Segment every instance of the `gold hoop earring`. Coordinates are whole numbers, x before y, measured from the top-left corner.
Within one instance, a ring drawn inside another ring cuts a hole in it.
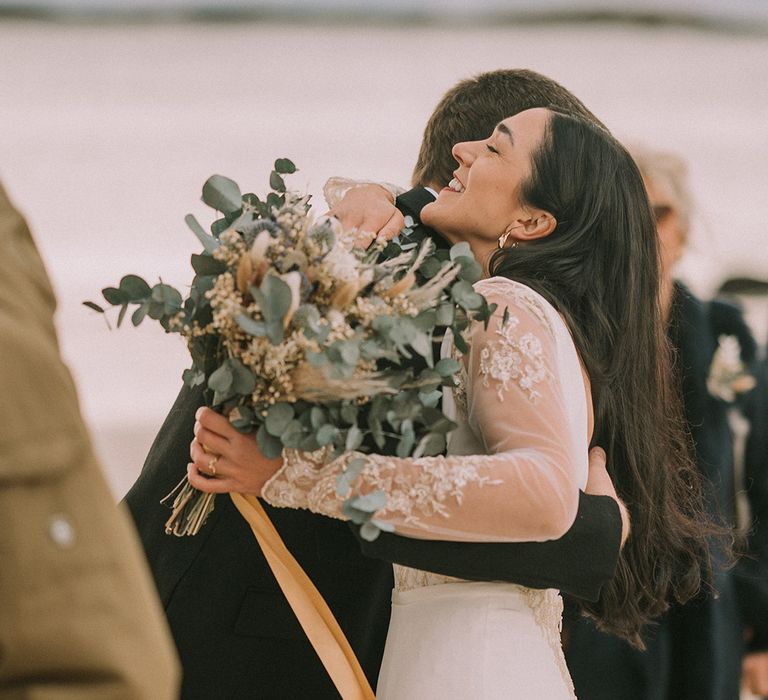
[[[507,230],[501,235],[498,240],[498,249],[505,249],[505,244],[507,240],[511,234],[511,230]],[[516,248],[519,242],[516,239],[508,248]]]

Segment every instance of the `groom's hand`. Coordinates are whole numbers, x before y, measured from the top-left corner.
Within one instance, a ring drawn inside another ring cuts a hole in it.
[[[394,204],[392,194],[379,185],[364,184],[350,188],[339,203],[326,214],[337,218],[345,231],[357,230],[356,246],[367,248],[376,239],[390,240],[399,233],[404,226],[404,217]]]
[[[599,447],[593,447],[589,453],[589,460],[588,477],[585,492],[592,495],[603,495],[612,497],[618,504],[621,516],[622,524],[621,545],[623,546],[630,533],[630,517],[627,507],[618,496],[611,478],[606,469],[606,455],[603,449]]]

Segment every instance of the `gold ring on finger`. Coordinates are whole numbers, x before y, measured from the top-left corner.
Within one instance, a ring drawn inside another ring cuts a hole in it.
[[[216,465],[219,459],[219,455],[215,455],[210,458],[207,467],[211,477],[215,477],[217,472],[216,469]]]

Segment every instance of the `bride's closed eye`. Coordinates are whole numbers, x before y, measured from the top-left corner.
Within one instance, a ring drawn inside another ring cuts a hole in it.
[[[486,147],[488,151],[495,154],[499,154],[499,151],[494,147],[489,144],[486,144]]]

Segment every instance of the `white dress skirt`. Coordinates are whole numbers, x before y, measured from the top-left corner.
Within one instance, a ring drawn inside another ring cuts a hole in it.
[[[378,700],[573,700],[575,695],[560,644],[561,599],[556,590],[541,591],[505,583],[460,581],[393,591],[391,620],[377,690]]]

